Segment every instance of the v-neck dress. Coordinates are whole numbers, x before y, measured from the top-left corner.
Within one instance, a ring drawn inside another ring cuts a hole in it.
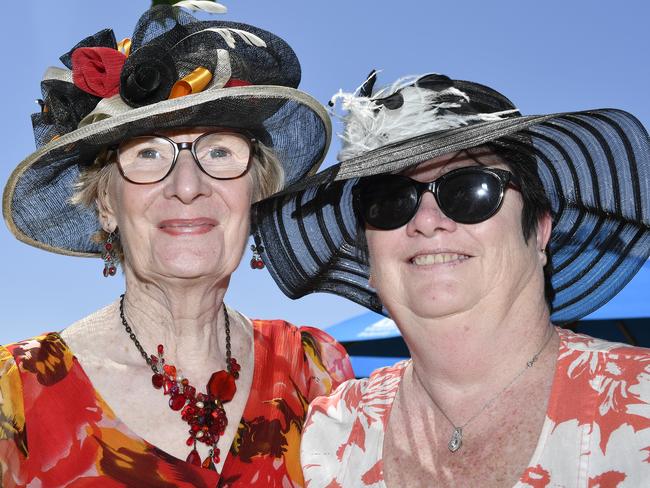
[[[140,488],[267,487],[300,487],[304,485],[299,459],[300,438],[308,403],[317,396],[329,393],[343,381],[354,377],[345,349],[320,329],[294,326],[283,321],[253,320],[255,365],[250,393],[233,443],[229,450],[221,473],[195,466],[168,454],[133,433],[111,410],[95,389],[70,349],[57,333],[51,333],[0,348],[0,483],[2,487]]]
[[[650,350],[596,339],[557,328],[561,340],[554,379],[544,424],[532,458],[514,488],[599,488],[650,487]],[[328,397],[318,398],[310,405],[301,447],[301,460],[307,485],[311,488],[385,487],[383,468],[383,453],[384,437],[393,403],[410,359],[374,372],[368,379],[347,381]],[[433,479],[430,486],[437,486]]]

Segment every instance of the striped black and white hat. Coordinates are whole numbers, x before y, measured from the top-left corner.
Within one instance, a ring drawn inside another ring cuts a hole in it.
[[[429,75],[403,80],[385,89],[372,92],[373,76],[354,94],[338,94],[347,110],[340,163],[294,185],[275,197],[259,203],[254,210],[254,217],[269,271],[285,294],[294,299],[319,290],[338,294],[379,312],[386,312],[368,282],[369,272],[368,263],[359,246],[358,224],[352,202],[352,190],[360,177],[381,173],[397,172],[428,159],[492,142],[508,144],[535,158],[539,176],[551,203],[554,228],[548,246],[551,258],[551,285],[555,293],[551,318],[557,323],[571,322],[587,315],[604,304],[620,291],[638,271],[650,254],[650,139],[646,130],[634,116],[618,109],[602,109],[544,115],[522,116],[508,99],[494,90],[476,83],[449,79],[441,75]]]

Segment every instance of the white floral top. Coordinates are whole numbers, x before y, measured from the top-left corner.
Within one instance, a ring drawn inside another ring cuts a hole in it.
[[[572,487],[597,488],[650,487],[650,349],[638,348],[593,338],[558,329],[561,340],[554,381],[545,421],[533,457],[517,483],[515,488]],[[403,362],[377,370],[367,379],[346,381],[329,396],[316,398],[310,406],[301,444],[301,459],[308,488],[385,487],[382,465],[382,454],[384,435],[393,402],[408,361]]]

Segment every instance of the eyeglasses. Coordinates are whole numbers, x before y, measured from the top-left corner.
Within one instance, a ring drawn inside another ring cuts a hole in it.
[[[196,163],[203,172],[213,178],[223,180],[236,178],[242,175],[247,171],[253,151],[254,140],[240,133],[216,131],[203,134],[191,142],[182,142],[178,143],[166,137],[158,135],[134,137],[123,142],[117,147],[117,159],[119,168],[124,178],[133,183],[140,184],[156,183],[167,177],[172,171],[176,163],[180,151],[186,149],[190,151]]]
[[[402,175],[386,174],[368,177],[361,180],[354,189],[354,204],[358,214],[368,225],[384,230],[396,229],[408,223],[417,212],[424,192],[431,191],[440,209],[444,215],[458,223],[473,224],[487,220],[497,212],[502,204],[506,188],[513,177],[512,173],[506,170],[476,166],[454,169],[431,182],[420,182]]]

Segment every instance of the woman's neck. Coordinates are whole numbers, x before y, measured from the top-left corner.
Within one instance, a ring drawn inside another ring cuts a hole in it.
[[[476,307],[471,310],[441,318],[425,318],[412,316],[406,311],[396,317],[413,359],[413,367],[425,390],[440,406],[450,408],[463,402],[480,401],[507,385],[513,378],[526,368],[526,363],[545,346],[540,356],[551,354],[557,350],[557,337],[547,342],[552,332],[547,308],[542,299],[535,301],[524,300],[501,308],[492,306]],[[518,303],[532,304],[522,308]]]
[[[155,352],[158,344],[164,345],[166,362],[173,364],[187,375],[193,372],[221,369],[225,366],[225,320],[223,308],[223,299],[228,283],[228,278],[221,282],[190,284],[186,282],[170,283],[161,280],[155,283],[143,282],[126,272],[126,291],[124,301],[124,316],[145,351],[151,353]]]

